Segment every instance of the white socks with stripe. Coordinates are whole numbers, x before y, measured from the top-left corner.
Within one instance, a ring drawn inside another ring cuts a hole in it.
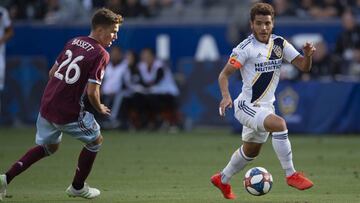
[[[248,157],[244,154],[243,150],[243,146],[242,145],[239,149],[234,152],[229,162],[226,167],[222,170],[221,175],[221,182],[224,184],[228,184],[228,183],[233,175],[234,175],[244,168],[248,163],[254,159],[255,158]]]
[[[287,177],[292,175],[296,171],[294,167],[292,159],[292,155],[291,144],[288,138],[288,130],[284,130],[286,131],[276,132],[272,133],[272,143],[275,153],[276,151],[277,156],[280,161],[281,165],[285,172]],[[228,184],[232,176],[242,170],[250,161],[254,160],[255,157],[253,158],[246,156],[243,151],[243,145],[239,149],[234,152],[229,162],[226,167],[222,170],[221,175],[221,182],[224,184]]]
[[[288,130],[284,130],[286,131],[277,132],[273,132],[272,135],[272,144],[273,148],[276,153],[278,158],[280,161],[282,167],[285,171],[287,177],[292,175],[295,171],[292,159],[292,155],[291,144],[288,138]]]

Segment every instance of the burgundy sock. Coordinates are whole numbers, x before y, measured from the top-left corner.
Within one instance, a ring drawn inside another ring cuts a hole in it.
[[[31,166],[34,163],[46,156],[48,156],[47,155],[43,146],[37,145],[39,146],[36,146],[27,151],[27,153],[22,156],[17,162],[13,164],[11,168],[6,172],[7,183],[9,184],[15,176],[19,175],[21,173]]]
[[[74,188],[78,190],[84,187],[84,183],[90,172],[95,159],[97,154],[97,152],[92,152],[87,149],[84,147],[81,152],[78,159],[78,164],[74,178],[72,184]]]

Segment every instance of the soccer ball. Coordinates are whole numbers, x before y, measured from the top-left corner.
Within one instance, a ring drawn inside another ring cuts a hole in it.
[[[267,194],[271,189],[272,188],[273,180],[272,176],[265,168],[261,167],[256,167],[252,168],[247,171],[243,180],[244,188],[245,186],[246,191],[252,195],[259,196]]]

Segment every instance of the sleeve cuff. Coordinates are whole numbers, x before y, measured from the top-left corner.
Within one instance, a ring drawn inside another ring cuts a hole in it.
[[[88,82],[95,83],[101,85],[101,81],[96,80],[92,79],[88,79]]]

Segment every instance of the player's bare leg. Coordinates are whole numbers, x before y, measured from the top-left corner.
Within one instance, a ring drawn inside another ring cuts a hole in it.
[[[71,197],[80,197],[90,199],[94,198],[100,195],[100,191],[98,189],[89,187],[85,182],[86,179],[90,173],[97,154],[97,153],[100,149],[102,143],[103,137],[100,135],[94,142],[86,145],[82,150],[79,156],[78,160],[78,164],[74,178],[72,184],[66,189],[66,193]]]
[[[296,172],[293,163],[291,144],[288,138],[288,132],[286,124],[284,120],[280,117],[274,114],[272,114],[265,118],[264,124],[265,128],[272,133],[272,144],[275,151],[283,169],[285,170],[287,184],[300,190],[304,190],[309,188],[313,186],[312,181],[305,177],[302,173]]]
[[[257,156],[261,148],[261,144],[255,143],[244,142],[244,143],[239,149],[234,152],[229,162],[225,168],[223,169],[221,173],[216,174],[211,177],[211,181],[215,187],[216,186],[221,191],[225,199],[235,199],[236,197],[233,193],[231,189],[231,185],[229,184],[231,177],[237,173],[241,170],[251,161]]]

